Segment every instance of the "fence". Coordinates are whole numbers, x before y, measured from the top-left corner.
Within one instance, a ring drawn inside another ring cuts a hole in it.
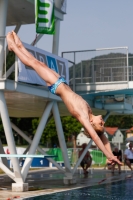
[[[126,81],[133,81],[133,56],[132,54],[128,54],[128,47],[120,47],[116,48],[108,48],[102,49],[86,50],[82,51],[64,52],[62,53],[62,57],[66,58],[69,62],[69,85],[74,87],[74,84],[92,83],[101,82],[105,82]]]
[[[92,158],[92,165],[96,164],[97,165],[102,165],[106,164],[106,158],[102,152],[98,150],[89,150],[90,153]],[[77,162],[80,149],[81,148],[75,148],[77,149],[72,148],[68,148],[67,151],[68,152],[68,156],[71,166],[74,166],[76,163]],[[54,158],[56,162],[57,161],[59,163],[64,162],[62,152],[60,148],[51,148],[51,150],[50,148],[48,152],[47,150],[47,154],[52,155],[54,155],[58,157]]]
[[[92,157],[92,165],[96,164],[97,165],[102,165],[106,164],[106,157],[105,156],[101,151],[97,150],[93,150],[91,151],[90,152],[90,153]]]

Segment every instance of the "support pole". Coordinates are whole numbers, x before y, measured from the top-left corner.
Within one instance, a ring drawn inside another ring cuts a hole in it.
[[[72,173],[70,164],[68,156],[66,144],[63,132],[61,121],[58,108],[57,103],[56,101],[53,106],[53,109],[52,109],[55,122],[58,136],[59,141],[63,156],[64,160],[65,168],[66,173],[65,171],[65,176],[63,180],[65,185],[71,185],[76,183],[76,179],[74,178]]]
[[[39,40],[43,37],[43,34],[38,34],[36,38],[31,44],[33,46],[35,46]]]
[[[59,40],[60,26],[60,20],[58,19],[56,19],[55,26],[55,33],[53,37],[53,42],[52,53],[56,55],[58,55],[59,45]]]
[[[4,36],[5,35],[6,23],[7,14],[8,0],[0,0],[0,36]],[[4,49],[5,39],[0,39],[0,78],[2,78],[3,71],[4,55]]]
[[[23,138],[30,144],[32,144],[32,140],[19,129],[16,125],[11,122],[11,125],[14,130]],[[54,164],[57,168],[63,172],[65,172],[63,168],[51,158],[47,158],[50,162]],[[38,146],[37,149],[38,151],[44,155],[49,155],[47,154],[46,153],[46,152]]]
[[[12,179],[15,180],[15,178],[14,173],[9,170],[1,161],[0,163],[0,167],[6,174],[7,175]]]
[[[105,123],[106,121],[110,115],[111,113],[111,111],[107,111],[107,112],[103,119],[104,121]]]
[[[0,154],[5,154],[1,140],[0,138]],[[4,165],[8,168],[8,163],[7,158],[1,158]]]
[[[30,146],[30,144],[23,153],[23,155],[26,155],[29,150]],[[19,163],[21,163],[23,159],[24,158],[19,158]]]
[[[36,150],[40,140],[42,133],[47,122],[47,120],[48,118],[53,105],[53,102],[49,102],[45,109],[45,110],[42,116],[41,120],[39,124],[35,135],[33,141],[29,150],[29,154],[34,154]],[[26,158],[24,165],[22,169],[22,175],[24,180],[26,179],[31,163],[33,158]]]
[[[72,172],[74,174],[76,170],[80,164],[86,154],[88,150],[92,144],[93,141],[92,138],[88,144],[80,157],[77,162]]]
[[[15,146],[14,138],[13,135],[10,122],[7,108],[6,103],[4,96],[4,95],[3,91],[0,91],[0,109],[1,117],[3,124],[6,137],[6,138],[10,152],[12,153],[10,154],[17,154]],[[16,182],[23,182],[23,179],[22,178],[20,169],[18,159],[16,158],[12,158],[11,161],[12,161],[14,173],[16,178],[15,179]]]
[[[65,139],[63,132],[61,121],[58,108],[57,103],[55,102],[52,109],[55,122],[58,136],[59,141],[63,156],[64,160],[65,167],[66,169],[66,173],[72,174],[71,173],[71,168],[68,156],[66,144]]]

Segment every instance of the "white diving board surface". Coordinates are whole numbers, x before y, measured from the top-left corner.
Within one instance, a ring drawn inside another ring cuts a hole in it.
[[[56,157],[58,156],[52,155],[35,155],[25,154],[27,155],[19,154],[0,154],[0,157],[6,157],[17,158],[15,157],[21,158],[19,157],[24,158],[45,158],[46,157],[47,158]]]

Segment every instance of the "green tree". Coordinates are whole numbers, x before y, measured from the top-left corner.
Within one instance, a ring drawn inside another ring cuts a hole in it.
[[[32,118],[11,118],[11,121],[21,130],[29,137],[32,139],[33,135],[32,120]],[[28,142],[27,142],[18,134],[14,131],[13,131],[15,138],[16,144],[21,145],[28,144]]]
[[[68,117],[61,117],[61,119],[64,135],[65,136],[65,140],[67,140],[68,136],[72,136],[70,135],[75,134],[77,135],[79,132],[82,126],[81,125],[76,119],[71,116],[66,116]],[[53,117],[46,126],[43,132],[40,142],[41,144],[46,145],[47,141],[49,143],[51,143],[51,145],[55,144],[59,144],[57,133],[56,127]],[[37,127],[39,123],[40,119],[33,119],[32,122],[33,133],[35,134]]]
[[[114,115],[110,116],[107,120],[105,124],[105,126],[116,127],[123,129],[129,128],[133,126],[133,115]]]
[[[7,70],[14,64],[15,60],[15,56],[14,52],[9,51],[6,59],[6,70]],[[15,76],[15,75],[14,71],[8,78],[12,80],[14,80]]]
[[[6,141],[4,130],[3,125],[1,118],[0,119],[0,138],[3,144],[4,144],[8,143]]]
[[[65,116],[67,117],[61,117],[62,124],[65,137],[71,136],[73,134],[78,134],[79,133],[81,128],[82,128],[82,126],[74,117],[70,116]]]

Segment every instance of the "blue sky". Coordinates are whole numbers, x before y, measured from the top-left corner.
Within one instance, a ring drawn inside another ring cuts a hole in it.
[[[129,46],[129,52],[133,54],[133,0],[74,0],[67,0],[67,13],[64,17],[64,21],[61,22],[60,29],[59,56],[62,51],[85,50],[89,49],[102,48],[114,47]],[[23,25],[20,30],[18,34],[22,41],[30,44],[36,36],[35,29],[35,25]],[[52,52],[52,35],[44,35],[36,47]],[[12,27],[8,27],[7,30],[8,31],[12,29]]]

